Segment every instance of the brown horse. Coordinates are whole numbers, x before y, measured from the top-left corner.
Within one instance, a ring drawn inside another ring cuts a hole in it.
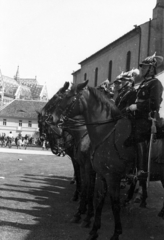
[[[62,118],[63,127],[66,123],[68,118],[72,118],[78,115],[82,115],[84,117],[90,138],[93,150],[93,155],[92,164],[97,174],[96,183],[96,187],[100,187],[96,193],[97,194],[95,210],[95,217],[92,229],[88,238],[88,240],[95,239],[99,236],[97,232],[101,225],[101,216],[106,190],[108,190],[111,200],[111,201],[115,224],[115,229],[111,240],[119,240],[119,235],[122,234],[122,226],[120,216],[120,184],[121,178],[126,176],[129,171],[135,164],[135,160],[136,150],[134,146],[126,147],[124,143],[131,133],[131,122],[125,117],[123,117],[121,113],[112,101],[108,99],[101,93],[94,88],[87,86],[88,81],[84,82],[84,83],[73,86],[71,90],[67,93],[56,110],[53,114],[53,118],[55,122],[59,122]]]

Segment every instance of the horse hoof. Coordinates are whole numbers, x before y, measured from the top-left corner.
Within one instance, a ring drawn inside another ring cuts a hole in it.
[[[70,184],[73,184],[71,185],[75,184],[75,180],[73,178],[70,182]]]
[[[114,235],[109,239],[112,240],[119,240],[119,235]]]
[[[81,227],[84,228],[89,228],[91,223],[91,221],[84,221],[81,223]]]
[[[78,201],[78,196],[76,195],[74,195],[71,200],[72,201]]]
[[[72,223],[79,223],[81,219],[81,217],[79,216],[75,216],[69,221]]]
[[[137,196],[134,200],[134,203],[140,203],[141,201],[141,197]]]
[[[98,233],[96,232],[97,233],[90,234],[87,239],[88,240],[96,240],[98,237]]]
[[[146,208],[146,203],[142,202],[141,201],[140,207],[142,208]]]
[[[158,215],[158,216],[164,220],[164,214],[161,210]]]

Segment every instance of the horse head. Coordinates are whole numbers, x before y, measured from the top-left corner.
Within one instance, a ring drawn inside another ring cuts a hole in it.
[[[53,120],[56,124],[61,124],[64,122],[65,118],[69,118],[68,117],[72,118],[78,115],[81,115],[82,106],[80,103],[80,99],[84,90],[85,90],[89,81],[88,80],[83,83],[81,83],[77,85],[72,85],[71,89],[68,91],[67,92],[59,102],[54,111],[52,114]]]
[[[71,88],[65,95],[60,102],[60,103],[56,108],[52,115],[53,117],[53,121],[57,123],[64,122],[78,115],[83,115],[86,121],[89,120],[88,117],[92,111],[95,118],[95,121],[102,121],[112,119],[117,119],[121,117],[121,113],[119,109],[118,109],[113,100],[109,99],[104,93],[93,87],[87,86],[88,82],[88,81],[83,82],[85,83],[76,84],[78,85],[73,85]]]
[[[58,148],[59,150],[58,143],[58,138],[61,138],[61,129],[53,123],[52,115],[51,114],[54,110],[54,109],[58,104],[59,100],[60,101],[67,90],[69,86],[69,82],[65,82],[63,87],[59,89],[59,90],[47,103],[39,113],[38,111],[38,124],[40,135],[41,136],[43,136],[45,133],[47,138],[48,139],[50,144],[51,150],[54,154],[58,155]],[[62,152],[61,150],[60,153]]]

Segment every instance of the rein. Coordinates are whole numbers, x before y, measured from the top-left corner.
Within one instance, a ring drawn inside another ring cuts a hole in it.
[[[122,118],[122,116],[116,117],[118,118],[114,118],[107,120],[103,121],[99,121],[90,123],[86,123],[85,120],[76,120],[72,118],[70,118],[66,116],[62,116],[62,123],[58,125],[61,126],[62,128],[62,126],[71,128],[72,126],[75,127],[75,126],[73,125],[77,124],[77,127],[86,126],[94,126],[96,127],[101,125],[110,123],[115,122]],[[77,128],[73,128],[75,129]]]

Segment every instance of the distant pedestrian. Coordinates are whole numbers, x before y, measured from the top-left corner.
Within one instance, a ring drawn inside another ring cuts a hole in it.
[[[7,144],[6,144],[10,149],[12,146],[13,135],[12,132],[10,132],[7,138]]]

